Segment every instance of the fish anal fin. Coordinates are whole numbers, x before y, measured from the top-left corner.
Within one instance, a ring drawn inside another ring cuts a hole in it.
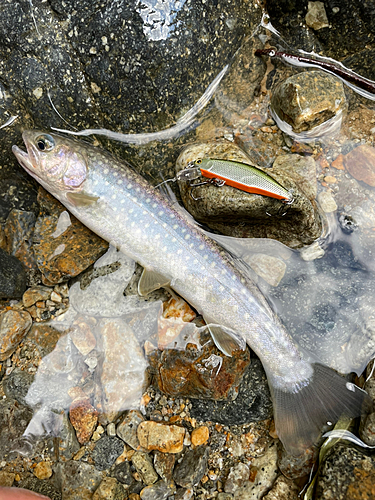
[[[335,423],[341,416],[354,417],[370,412],[372,408],[372,401],[367,393],[338,374],[330,368],[320,364],[312,363],[313,375],[301,385],[284,389],[275,386],[272,381],[272,373],[266,369],[273,401],[276,431],[288,453],[298,456],[317,442],[321,433],[323,426],[330,422]]]
[[[234,332],[219,325],[208,324],[207,327],[215,344],[217,348],[227,356],[231,357],[234,351],[239,349],[244,350],[246,347],[246,342],[238,335]]]
[[[99,200],[99,197],[90,195],[84,192],[67,192],[66,196],[69,202],[73,204],[76,207],[87,207],[95,203]]]
[[[170,285],[170,280],[159,273],[155,271],[144,269],[140,279],[138,283],[138,292],[140,296],[145,296],[152,292],[156,290],[164,287]]]

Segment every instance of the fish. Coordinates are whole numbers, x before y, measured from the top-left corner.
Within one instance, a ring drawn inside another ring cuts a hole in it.
[[[273,402],[276,431],[288,453],[298,455],[317,441],[323,425],[336,420],[343,414],[353,417],[370,410],[371,400],[367,393],[321,363],[312,354],[301,350],[294,342],[250,276],[246,265],[219,244],[197,225],[193,219],[131,168],[105,151],[85,143],[37,130],[24,130],[23,135],[26,151],[14,145],[12,150],[21,166],[86,226],[144,267],[137,289],[142,296],[160,287],[170,287],[196,309],[203,317],[217,346],[227,355],[231,355],[234,349],[243,349],[247,343],[260,358],[266,372]]]
[[[194,168],[198,168],[202,176],[214,180],[218,179],[224,182],[218,186],[221,186],[225,184],[250,193],[259,194],[277,199],[289,204],[293,203],[293,197],[291,192],[286,189],[272,177],[265,172],[251,165],[235,161],[212,158],[198,159],[189,163],[187,167]]]
[[[268,49],[257,49],[254,54],[259,56],[264,55],[282,60],[284,62],[294,66],[307,67],[316,67],[339,78],[352,89],[368,99],[375,100],[375,81],[366,78],[347,68],[341,63],[331,58],[324,57],[316,54],[311,54],[303,52],[296,54],[270,48]]]

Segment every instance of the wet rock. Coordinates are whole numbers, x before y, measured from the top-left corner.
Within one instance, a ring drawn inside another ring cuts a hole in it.
[[[51,298],[52,290],[51,288],[43,286],[31,286],[23,295],[22,300],[24,307],[28,308],[34,304],[39,301],[45,301]]]
[[[91,500],[94,492],[98,487],[104,475],[91,465],[81,462],[71,460],[66,462],[60,462],[56,465],[54,470],[58,480],[60,481],[63,500]]]
[[[120,463],[115,466],[113,471],[112,474],[118,481],[128,487],[129,486],[134,482],[134,480],[130,470],[129,461],[125,461]]]
[[[32,324],[32,319],[29,313],[25,311],[19,311],[11,309],[0,314],[0,362],[10,357],[29,330]]]
[[[260,421],[272,417],[272,405],[266,375],[259,359],[253,359],[245,372],[239,388],[238,397],[233,401],[215,401],[195,399],[190,400],[192,407],[190,411],[191,416],[201,421],[212,421],[221,423],[227,425],[240,425],[249,422]]]
[[[197,485],[204,475],[206,471],[209,453],[209,447],[202,446],[186,452],[182,460],[175,468],[173,478],[178,485],[186,488]]]
[[[35,212],[29,212],[13,209],[9,214],[5,223],[4,229],[7,245],[6,251],[10,254],[18,258],[27,269],[36,269],[36,263],[35,258],[31,247],[32,241],[32,237],[36,220]]]
[[[14,481],[15,477],[15,473],[12,473],[4,471],[0,471],[0,486],[5,487],[9,487],[13,486]]]
[[[362,181],[371,186],[375,186],[375,148],[367,144],[362,144],[354,149],[346,155],[344,156],[343,160],[346,170],[357,180]]]
[[[170,453],[165,453],[156,451],[154,455],[154,467],[159,476],[166,482],[171,481],[174,467],[176,459],[175,455]]]
[[[296,500],[300,499],[299,494],[301,488],[298,487],[296,483],[288,479],[281,475],[276,479],[276,480],[270,491],[262,498],[265,500]]]
[[[272,96],[271,105],[274,115],[291,127],[291,131],[296,134],[300,134],[304,132],[313,130],[330,120],[340,115],[346,108],[346,101],[343,84],[339,79],[321,71],[305,71],[294,75],[288,78],[279,85],[275,90]]]
[[[192,497],[193,499],[193,489],[191,488],[186,489],[184,488],[178,488],[176,491],[175,495],[174,500],[190,500]]]
[[[67,460],[69,460],[77,453],[80,448],[73,426],[72,426],[68,417],[65,412],[59,416],[60,420],[59,431],[59,443],[58,441],[59,454]]]
[[[308,11],[305,17],[306,23],[307,25],[315,30],[318,30],[324,28],[329,27],[329,23],[325,9],[324,3],[319,1],[308,1]]]
[[[334,498],[338,500],[356,500],[369,499],[375,497],[375,463],[373,457],[364,454],[361,450],[339,443],[329,451],[320,470],[317,483],[316,496],[316,500],[326,500]]]
[[[0,400],[0,459],[5,459],[14,447],[14,443],[22,436],[32,416],[32,411],[27,407],[20,404],[15,400],[6,398]]]
[[[18,259],[7,254],[4,250],[0,248],[0,299],[20,299],[26,288],[26,273],[24,267]]]
[[[92,406],[88,399],[79,399],[72,402],[69,408],[69,418],[73,426],[76,431],[77,439],[80,444],[86,443],[90,438],[97,424],[98,418],[98,413],[96,409]]]
[[[145,371],[147,364],[144,358],[143,353],[130,327],[121,318],[111,319],[104,318],[100,320],[98,330],[98,348],[104,355],[101,370],[101,383],[103,394],[101,405],[109,422],[115,420],[120,412],[124,410],[138,405],[140,401],[145,381]]]
[[[117,436],[134,449],[140,451],[141,449],[137,433],[137,429],[141,422],[145,420],[142,414],[137,410],[130,410],[121,421],[117,426],[116,430]]]
[[[234,494],[234,500],[246,500],[250,498],[259,499],[271,488],[278,474],[277,461],[277,446],[273,442],[270,446],[265,455],[254,459],[251,463],[251,470],[250,481],[248,481],[237,489]]]
[[[252,238],[271,238],[276,239],[291,247],[295,248],[309,244],[321,234],[322,226],[315,202],[316,190],[316,169],[314,159],[310,157],[303,157],[296,154],[279,156],[275,160],[272,168],[264,170],[288,190],[293,189],[294,202],[289,206],[284,206],[281,202],[270,197],[247,193],[238,189],[228,186],[218,188],[210,184],[202,186],[195,190],[195,197],[201,198],[196,201],[190,195],[190,185],[185,181],[180,181],[179,186],[183,202],[188,211],[198,220],[211,228],[229,236]],[[219,140],[200,144],[193,144],[184,149],[177,160],[176,167],[177,172],[185,168],[188,162],[201,158],[208,157],[232,160],[249,164],[248,156],[238,146],[228,141]]]
[[[324,249],[320,246],[319,242],[314,242],[313,244],[308,247],[304,248],[301,252],[301,258],[305,261],[311,261],[322,258],[323,257],[325,253]]]
[[[268,283],[272,286],[277,286],[280,282],[285,274],[286,266],[285,262],[278,258],[271,256],[263,254],[253,254],[248,261],[248,263],[253,270]]]
[[[249,351],[235,350],[232,357],[223,356],[212,342],[208,342],[210,336],[202,335],[199,343],[203,346],[200,350],[195,344],[188,344],[185,350],[168,349],[163,351],[156,350],[151,353],[149,357],[150,364],[156,373],[156,379],[160,390],[166,394],[174,396],[220,400],[228,397],[233,398],[237,393],[239,384],[244,372],[250,361]]]
[[[204,444],[208,441],[209,437],[209,430],[207,426],[203,426],[193,430],[191,434],[191,442],[193,446],[199,446]]]
[[[278,465],[280,470],[285,477],[289,479],[296,479],[302,477],[308,476],[317,460],[318,456],[318,449],[314,447],[309,448],[304,451],[305,452],[298,456],[293,456],[287,453],[284,448],[279,447],[279,460]]]
[[[122,485],[117,482],[115,478],[111,477],[105,477],[99,485],[94,494],[91,500],[123,500],[127,498],[127,494]]]
[[[335,200],[333,196],[332,195],[331,191],[322,191],[318,196],[318,201],[320,206],[325,213],[329,213],[333,212],[337,209],[337,205]]]
[[[185,433],[185,428],[174,425],[166,425],[152,421],[146,421],[139,424],[137,431],[138,438],[141,446],[149,451],[156,450],[166,453],[180,453],[183,449],[183,444]]]
[[[39,270],[42,272],[44,284],[48,285],[60,283],[76,276],[93,264],[108,248],[108,244],[103,240],[93,233],[75,218],[71,217],[71,224],[64,233],[56,237],[53,237],[58,221],[58,215],[53,215],[49,216],[41,216],[37,219],[33,239],[33,249]],[[64,211],[62,204],[60,211]]]
[[[220,500],[231,500],[233,499],[233,495],[228,493],[219,493],[217,499]]]
[[[245,483],[249,481],[250,474],[250,470],[248,466],[244,463],[240,463],[233,467],[232,467],[225,482],[224,489],[226,493],[233,493],[239,488],[244,486],[244,482]]]
[[[116,438],[112,438],[104,434],[98,442],[97,442],[94,450],[92,454],[92,457],[95,463],[96,470],[103,470],[107,469],[113,465],[118,456],[122,454],[124,447],[123,443],[120,439]]]
[[[97,322],[93,318],[82,316],[74,320],[71,326],[69,333],[72,340],[74,344],[81,354],[85,356],[91,352],[96,346],[96,339],[93,333],[93,330]]]
[[[32,476],[30,476],[25,478],[18,482],[17,486],[34,492],[38,494],[46,496],[52,500],[61,500],[67,497],[63,497],[61,492],[51,481],[42,480]],[[69,500],[73,500],[72,496]]]
[[[173,482],[166,483],[165,481],[159,481],[154,484],[146,487],[141,490],[140,494],[141,500],[165,500],[172,495],[173,495],[176,490],[176,488]]]
[[[34,475],[39,479],[44,480],[50,478],[52,474],[52,468],[50,463],[48,462],[43,461],[38,463],[37,463],[34,469],[33,470]]]
[[[132,462],[137,471],[140,475],[144,483],[148,485],[155,483],[158,479],[158,476],[154,469],[152,465],[151,458],[146,453],[137,451],[132,455]]]

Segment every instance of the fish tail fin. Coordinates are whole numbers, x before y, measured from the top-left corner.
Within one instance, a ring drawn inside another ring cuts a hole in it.
[[[293,455],[299,455],[316,442],[324,425],[338,420],[341,416],[356,417],[372,410],[372,401],[367,393],[338,374],[330,368],[316,363],[312,363],[313,375],[302,384],[290,385],[289,389],[282,389],[272,382],[272,374],[269,380],[273,400],[276,431],[286,450]]]

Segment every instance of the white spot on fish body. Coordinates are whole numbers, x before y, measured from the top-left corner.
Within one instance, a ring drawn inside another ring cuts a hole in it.
[[[178,228],[178,224],[174,224],[173,227],[174,231],[175,230]]]
[[[155,204],[154,202],[152,205],[153,208],[156,208],[157,206],[156,202]]]
[[[202,257],[206,260],[207,260],[209,256],[207,255],[209,254],[206,254]]]
[[[246,320],[250,319],[250,314],[246,313],[245,312],[244,317]]]
[[[158,214],[160,216],[161,216],[165,213],[163,211],[159,211]]]
[[[182,254],[182,249],[178,249],[177,252],[177,254],[180,254],[178,255]]]
[[[147,202],[145,203],[150,203],[151,199],[149,198],[148,197],[145,201]]]
[[[146,225],[145,223],[145,228],[147,228],[151,225],[148,223]]]
[[[217,264],[213,261],[210,266],[210,267],[214,268],[216,265]]]
[[[172,239],[172,242],[176,242],[177,240],[174,236]]]
[[[108,168],[105,168],[103,171],[104,174],[108,174],[109,171]]]
[[[136,190],[136,192],[139,192],[140,191],[140,187],[137,187]]]
[[[119,202],[122,204],[125,203],[125,199],[123,199]]]
[[[124,180],[120,179],[117,181],[117,185],[118,183],[119,185],[123,183],[123,181]]]
[[[133,213],[134,211],[134,210],[132,207],[130,210],[129,208],[129,213]]]
[[[204,249],[204,244],[200,244],[202,245],[199,245],[199,249],[202,250]]]
[[[170,218],[173,218],[171,219],[175,218],[175,216],[172,212],[172,214],[170,214]]]
[[[116,194],[113,194],[111,197],[113,200],[116,199],[117,195],[116,197]]]
[[[135,222],[133,222],[135,221],[131,222],[130,226],[131,224],[131,227],[133,227],[135,226]]]
[[[156,241],[158,239],[160,239],[160,234],[156,234],[155,237]]]
[[[187,234],[185,237],[186,240],[190,239],[190,234]]]
[[[225,290],[225,287],[222,285],[219,286],[219,291],[222,292]]]

